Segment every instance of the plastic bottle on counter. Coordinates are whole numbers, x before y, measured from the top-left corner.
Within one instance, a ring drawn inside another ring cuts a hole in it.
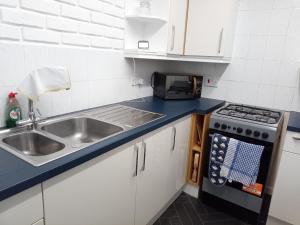
[[[17,93],[11,92],[8,96],[8,100],[6,108],[6,127],[9,128],[16,127],[17,120],[18,121],[22,119],[22,113],[20,105],[17,99],[16,98]]]

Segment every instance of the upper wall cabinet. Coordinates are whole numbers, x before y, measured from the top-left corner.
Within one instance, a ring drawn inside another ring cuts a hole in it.
[[[169,29],[168,38],[169,36],[168,43],[168,47],[167,54],[183,55],[184,51],[185,34],[186,24],[186,18],[187,12],[188,0],[173,0],[171,1],[170,10],[170,14],[168,27]]]
[[[185,51],[185,55],[194,56],[221,57],[231,57],[234,37],[235,25],[238,4],[238,0],[189,0],[189,4],[186,36]]]
[[[158,0],[126,0],[126,6],[125,45],[125,57],[152,59],[189,61],[229,63],[231,56],[233,45],[235,27],[238,9],[238,0],[166,0],[162,1]],[[145,45],[138,45],[139,42]]]
[[[125,51],[128,52],[148,54],[156,54],[161,55],[166,53],[168,38],[168,31],[169,9],[170,5],[168,0],[161,1],[159,0],[126,0],[125,20]],[[148,42],[150,46],[142,46],[138,47],[138,42]]]

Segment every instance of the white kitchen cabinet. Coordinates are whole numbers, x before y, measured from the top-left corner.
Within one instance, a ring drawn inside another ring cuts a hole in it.
[[[40,220],[43,219],[43,208],[42,195],[41,184],[33,187],[11,197],[0,202],[0,225],[31,225]]]
[[[143,153],[141,153],[140,170],[138,177],[137,188],[136,217],[135,224],[139,224],[143,225],[148,224],[151,219],[173,198],[176,193],[182,189],[185,183],[188,151],[189,132],[190,128],[191,118],[192,117],[188,116],[166,127],[159,131],[153,132],[143,137],[144,147],[140,148]],[[146,147],[145,168],[143,168],[144,150]]]
[[[189,116],[176,122],[172,127],[172,134],[171,138],[172,140],[171,145],[171,149],[169,152],[169,159],[168,168],[169,172],[168,173],[168,195],[170,200],[178,191],[182,189],[186,182],[187,162],[188,153],[189,133],[191,121],[191,117]]]
[[[176,191],[178,191],[182,189],[186,182],[187,167],[188,151],[190,134],[191,120],[191,116],[188,116],[188,117],[181,121],[175,124],[176,133],[175,138],[175,147],[176,159],[174,165],[174,166],[176,173]]]
[[[284,142],[283,150],[286,151],[297,154],[300,154],[300,133],[288,131],[286,134]]]
[[[77,167],[51,179],[43,183],[44,192],[45,220],[45,225],[81,225],[85,224],[90,225],[130,225],[134,224],[135,203],[136,183],[136,178],[135,174],[137,152],[134,143],[129,143]]]
[[[190,115],[171,124],[154,131],[137,140],[120,147],[62,174],[55,177],[43,183],[45,214],[45,225],[80,225],[84,224],[93,225],[146,225],[152,220],[185,184],[185,177],[190,120]]]
[[[188,4],[188,0],[171,0],[170,3],[170,9],[169,30],[168,50],[167,52],[168,54],[183,55],[184,47],[185,36],[186,22],[187,8]]]
[[[234,34],[235,27],[238,9],[238,0],[189,0],[187,27],[185,47],[185,55],[193,56],[216,57],[231,57],[232,49],[233,48]]]
[[[172,129],[171,127],[167,127],[151,133],[143,137],[142,151],[140,159],[139,173],[137,181],[136,206],[136,213],[135,224],[144,225],[148,224],[153,217],[158,213],[169,200],[168,189],[168,166],[171,162],[169,156],[171,149],[171,137]]]
[[[294,153],[283,151],[277,176],[273,194],[270,208],[269,215],[282,221],[282,224],[288,223],[293,224],[300,224],[300,216],[299,212],[300,204],[300,194],[299,196],[300,182],[299,175],[300,155]],[[269,221],[273,220],[270,217]],[[270,221],[268,224],[272,224]],[[298,147],[300,147],[300,143]]]

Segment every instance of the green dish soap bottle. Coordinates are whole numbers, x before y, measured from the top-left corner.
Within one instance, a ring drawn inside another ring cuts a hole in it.
[[[20,105],[17,99],[16,98],[17,93],[12,92],[8,94],[8,99],[6,111],[6,127],[9,128],[16,127],[17,120],[18,121],[22,119],[22,114]]]

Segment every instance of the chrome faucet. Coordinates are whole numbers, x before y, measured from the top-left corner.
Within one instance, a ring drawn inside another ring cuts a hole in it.
[[[33,100],[29,99],[28,100],[28,119],[17,121],[17,126],[28,126],[29,131],[30,130],[33,130],[37,128],[37,121],[41,119],[39,118],[37,118],[35,112],[34,108],[34,104]],[[38,114],[41,115],[38,109],[37,110]]]

